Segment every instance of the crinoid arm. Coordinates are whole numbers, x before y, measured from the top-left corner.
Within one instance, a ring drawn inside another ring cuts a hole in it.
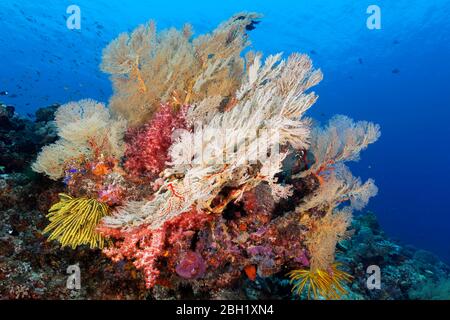
[[[50,233],[49,240],[56,240],[61,243],[62,247],[67,246],[74,248],[80,245],[86,244],[93,248],[103,248],[105,244],[105,238],[95,230],[100,221],[108,212],[108,206],[94,199],[82,198],[74,198],[66,194],[59,194],[60,200],[50,208],[47,216],[51,223],[45,228],[44,233]]]
[[[340,263],[333,263],[327,270],[317,269],[299,269],[290,271],[287,275],[290,277],[290,283],[293,284],[292,291],[300,297],[306,290],[307,298],[309,299],[313,298],[314,300],[321,299],[334,300],[341,299],[348,293],[344,286],[345,283],[349,282],[354,278],[346,272],[339,269],[341,265]]]

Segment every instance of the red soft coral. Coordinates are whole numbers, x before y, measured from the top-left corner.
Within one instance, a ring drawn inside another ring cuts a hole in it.
[[[140,129],[132,129],[128,132],[129,140],[127,144],[125,155],[126,160],[124,165],[129,174],[138,177],[155,176],[164,169],[166,162],[170,160],[168,151],[172,143],[172,134],[175,129],[186,129],[185,115],[189,106],[183,106],[180,110],[176,110],[169,104],[162,104],[160,109],[154,116],[152,120]]]
[[[157,259],[162,253],[164,245],[164,234],[163,230],[152,231],[145,224],[137,228],[129,229],[125,230],[105,228],[99,228],[100,233],[113,238],[120,239],[113,245],[103,250],[104,253],[115,262],[126,259],[132,260],[137,269],[143,270],[146,282],[146,286],[149,288],[154,286],[160,273],[156,265]]]
[[[142,225],[136,228],[125,230],[101,227],[98,230],[104,235],[118,240],[103,252],[115,262],[125,259],[133,260],[135,267],[143,271],[147,287],[150,288],[156,284],[160,277],[161,269],[158,263],[162,259],[166,259],[167,264],[171,270],[170,271],[174,272],[175,268],[191,249],[192,238],[197,231],[202,229],[212,219],[211,215],[194,209],[184,213],[166,222],[162,227],[156,230],[151,230],[147,225]],[[198,272],[201,274],[201,265]]]

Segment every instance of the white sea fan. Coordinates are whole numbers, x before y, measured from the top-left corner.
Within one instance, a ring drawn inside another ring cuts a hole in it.
[[[279,146],[289,144],[295,148],[307,148],[309,143],[310,120],[301,118],[317,99],[316,94],[304,92],[321,80],[321,72],[312,70],[311,60],[303,55],[294,54],[286,61],[281,60],[281,54],[267,58],[263,66],[260,65],[260,56],[255,57],[252,65],[248,70],[248,79],[237,92],[238,103],[229,111],[215,114],[209,122],[197,124],[193,132],[180,132],[170,150],[171,166],[165,172],[167,178],[166,182],[152,200],[138,207],[134,204],[123,208],[104,220],[106,224],[112,227],[123,227],[132,224],[147,223],[154,227],[194,206],[202,210],[216,212],[223,209],[229,201],[238,201],[245,191],[250,190],[262,182],[268,183],[276,200],[288,197],[292,194],[291,186],[278,185],[275,176],[281,169],[281,163],[286,155],[279,152]],[[212,202],[225,186],[232,190],[221,203],[212,209]],[[184,178],[174,179],[169,177],[176,173]]]
[[[284,185],[278,184],[278,179],[276,176],[282,169],[282,162],[286,157],[288,153],[286,152],[284,153],[271,155],[267,160],[263,162],[260,171],[261,180],[267,182],[271,190],[271,192],[275,202],[285,199],[289,198],[293,194],[293,190],[291,185]]]
[[[366,207],[370,199],[378,194],[378,188],[375,184],[374,179],[368,179],[366,182],[353,190],[348,194],[351,203],[351,207],[356,210],[361,210]]]
[[[237,94],[240,102],[230,111],[216,114],[210,121],[199,130],[195,130],[191,135],[183,135],[174,145],[172,150],[180,151],[177,144],[185,146],[194,144],[202,149],[195,152],[197,156],[202,158],[203,164],[218,163],[225,153],[229,162],[237,161],[237,166],[247,161],[256,154],[251,152],[246,157],[244,150],[258,150],[258,142],[263,143],[259,136],[261,131],[269,132],[263,139],[267,139],[267,149],[271,149],[273,146],[288,143],[297,148],[306,148],[308,145],[310,120],[301,119],[305,112],[315,103],[317,96],[313,93],[304,92],[321,79],[321,72],[311,70],[310,60],[304,56],[296,55],[291,56],[287,63],[279,60],[281,55],[268,57],[263,67],[249,67],[249,81],[244,83]],[[179,152],[172,152],[173,163],[180,163]],[[297,77],[298,84],[294,81],[286,82],[285,77],[291,77],[294,73]],[[256,56],[253,65],[259,65],[260,56]],[[211,154],[210,158],[205,157],[205,153]],[[262,150],[261,154],[265,154],[266,150]],[[296,70],[306,68],[307,70]]]
[[[311,145],[309,150],[314,156],[314,163],[305,171],[301,173],[301,176],[305,176],[318,170],[322,167],[341,162],[351,161],[355,161],[359,160],[360,152],[368,147],[368,145],[377,141],[381,135],[379,125],[370,122],[364,121],[355,122],[347,116],[339,115],[335,115],[324,129],[319,127],[313,129],[311,133]]]
[[[311,195],[304,200],[296,209],[297,212],[304,212],[313,208],[329,208],[333,209],[340,205],[341,203],[349,201],[350,203],[349,207],[353,210],[362,210],[367,204],[370,198],[377,195],[378,189],[372,179],[368,179],[363,185],[360,178],[354,177],[348,167],[341,163],[334,167],[332,171],[325,179],[319,188]]]

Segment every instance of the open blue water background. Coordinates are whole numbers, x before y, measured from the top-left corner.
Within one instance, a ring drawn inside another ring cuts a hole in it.
[[[357,120],[369,120],[379,123],[382,128],[382,138],[362,154],[362,161],[351,165],[355,173],[363,178],[374,177],[380,190],[379,195],[369,204],[369,209],[376,212],[385,231],[394,238],[434,252],[450,263],[450,1],[446,0],[290,0],[241,0],[213,1],[63,0],[0,0],[0,91],[8,90],[9,96],[0,96],[1,101],[15,106],[18,113],[25,115],[43,106],[89,97],[106,102],[112,93],[108,78],[98,68],[103,47],[121,32],[128,31],[150,19],[155,19],[159,28],[174,26],[180,27],[186,22],[191,22],[197,34],[211,31],[217,24],[240,11],[256,11],[265,15],[264,19],[251,33],[252,47],[267,54],[282,51],[286,54],[297,51],[310,54],[316,66],[322,69],[325,80],[315,89],[321,97],[309,114],[323,123],[334,114],[345,114]],[[67,5],[76,4],[81,8],[82,21],[81,30],[66,29]],[[381,9],[381,30],[370,30],[366,27],[367,7],[376,3]]]

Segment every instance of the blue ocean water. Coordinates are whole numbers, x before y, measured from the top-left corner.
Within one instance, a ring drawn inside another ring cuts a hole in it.
[[[99,70],[102,49],[121,32],[128,31],[153,18],[160,29],[172,26],[180,27],[186,22],[191,22],[197,35],[210,31],[223,20],[240,11],[258,11],[265,17],[251,33],[252,48],[268,54],[282,51],[286,54],[297,52],[308,53],[324,74],[324,80],[316,89],[320,98],[309,114],[322,123],[335,114],[345,114],[357,120],[368,120],[380,123],[382,130],[382,138],[364,152],[361,161],[351,165],[355,173],[364,178],[373,177],[379,188],[379,195],[369,204],[369,209],[376,212],[385,231],[396,239],[434,252],[450,263],[450,207],[448,201],[450,174],[450,12],[450,0],[309,0],[262,0],[197,1],[111,0],[22,0],[0,0],[0,92],[6,90],[9,94],[0,98],[4,102],[15,106],[17,112],[25,116],[40,107],[89,97],[106,102],[112,93],[108,77]],[[66,27],[67,7],[74,4],[81,8],[81,30],[70,30]],[[381,30],[371,30],[366,27],[367,9],[371,5],[377,5],[381,10]]]

